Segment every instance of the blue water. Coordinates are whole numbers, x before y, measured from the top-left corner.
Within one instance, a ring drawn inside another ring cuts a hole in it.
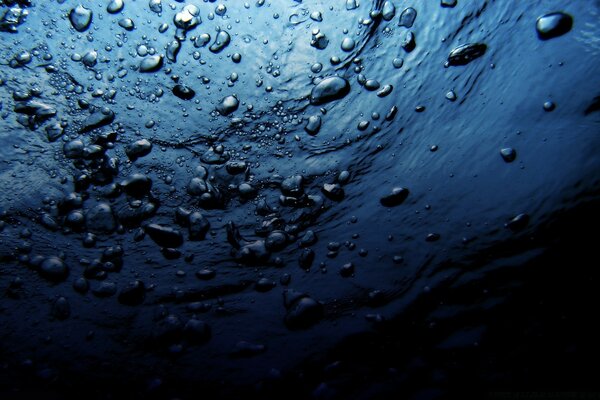
[[[240,398],[246,396],[334,399],[483,397],[502,398],[503,393],[599,390],[591,364],[599,354],[594,316],[596,272],[595,249],[600,181],[600,18],[600,1],[458,1],[456,7],[442,7],[439,1],[360,1],[354,10],[343,1],[161,1],[162,12],[145,0],[127,1],[118,13],[106,12],[110,1],[80,2],[93,16],[77,30],[69,17],[79,1],[0,1],[0,391],[3,398],[86,396],[101,399],[127,396],[165,398]],[[572,28],[544,41],[535,29],[538,17],[558,11],[572,18]],[[479,44],[477,54],[462,65],[445,65],[452,51],[464,44]],[[341,77],[349,87],[315,102],[322,79]],[[408,189],[408,196],[389,207],[381,201],[396,188]],[[411,27],[399,26],[400,16],[410,6],[417,12]],[[198,212],[192,225],[202,233],[190,238],[188,212]]]

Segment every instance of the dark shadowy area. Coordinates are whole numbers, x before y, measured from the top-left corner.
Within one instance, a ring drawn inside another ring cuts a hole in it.
[[[496,245],[459,267],[467,273],[484,269],[488,265],[535,248],[537,254],[525,263],[501,262],[504,267],[475,280],[462,284],[458,280],[446,282],[413,302],[397,317],[374,322],[372,330],[345,338],[328,351],[306,360],[284,375],[276,374],[252,385],[232,386],[199,379],[192,382],[182,378],[173,358],[174,371],[157,381],[146,367],[136,370],[129,366],[107,363],[80,372],[65,364],[65,372],[39,369],[35,374],[31,365],[4,367],[2,377],[2,398],[14,399],[42,397],[52,399],[87,397],[101,399],[132,397],[195,399],[200,398],[238,398],[256,396],[263,398],[387,399],[392,398],[484,398],[514,392],[537,392],[551,396],[561,392],[594,395],[599,389],[594,363],[600,355],[600,327],[592,322],[597,298],[598,272],[596,257],[594,228],[600,224],[600,204],[593,193],[574,209],[559,211],[530,236]],[[490,294],[498,300],[482,307],[484,300]],[[456,310],[445,315],[440,309]]]

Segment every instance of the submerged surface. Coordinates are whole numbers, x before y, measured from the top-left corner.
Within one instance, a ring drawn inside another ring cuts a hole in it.
[[[266,398],[441,398],[526,390],[569,391],[600,389],[591,364],[600,354],[593,316],[597,278],[594,248],[600,196],[600,2],[596,0],[562,1],[309,1],[101,1],[0,1],[0,395],[4,398],[83,396],[97,398],[136,396],[163,398],[232,397],[256,393]]]

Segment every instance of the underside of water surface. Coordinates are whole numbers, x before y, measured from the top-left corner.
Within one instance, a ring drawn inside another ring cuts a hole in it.
[[[595,321],[598,301],[598,227],[600,223],[600,0],[247,0],[0,0],[0,397],[4,399],[125,398],[188,399],[371,399],[520,398],[514,396],[598,396],[599,329]]]

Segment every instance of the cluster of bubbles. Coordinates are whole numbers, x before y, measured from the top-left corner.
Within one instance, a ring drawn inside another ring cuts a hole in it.
[[[121,117],[111,107],[93,105],[84,99],[85,87],[69,77],[64,62],[51,63],[52,55],[42,56],[37,52],[19,51],[8,64],[15,69],[27,67],[36,56],[42,58],[54,88],[77,98],[75,111],[62,119],[58,109],[35,86],[28,91],[15,90],[12,94],[17,122],[31,130],[43,129],[49,142],[59,142],[59,159],[69,162],[73,172],[71,190],[59,198],[49,199],[36,220],[44,229],[69,235],[79,235],[83,248],[94,249],[99,241],[114,234],[131,234],[136,243],[150,237],[167,261],[183,257],[192,264],[194,257],[179,250],[190,243],[207,240],[219,223],[210,217],[210,210],[223,210],[235,204],[252,204],[258,221],[252,234],[245,234],[233,220],[223,225],[234,262],[244,266],[283,265],[280,254],[292,246],[298,246],[297,265],[303,270],[310,270],[315,260],[314,245],[319,241],[312,226],[322,213],[345,199],[345,187],[352,184],[352,172],[342,169],[333,176],[317,177],[298,174],[287,176],[273,175],[261,180],[255,177],[252,162],[239,156],[252,148],[250,144],[238,153],[213,138],[180,144],[184,146],[206,145],[206,149],[197,153],[199,161],[187,179],[184,205],[169,210],[171,221],[153,219],[167,201],[155,192],[156,181],[137,164],[154,156],[159,150],[175,144],[150,137],[131,140],[126,136]],[[172,37],[162,51],[147,42],[136,47],[136,57],[142,58],[134,68],[117,65],[117,76],[122,79],[128,74],[156,74],[163,69],[169,74],[183,47],[191,43],[194,49],[207,48],[213,55],[221,55],[238,37],[221,27],[214,33],[200,32],[203,22],[200,8],[192,4],[174,7],[172,18],[166,18],[157,30],[162,34],[175,27]],[[348,76],[330,75],[315,79],[310,93],[303,99],[311,112],[303,119],[278,104],[270,112],[282,120],[256,126],[247,136],[254,137],[259,146],[270,146],[263,132],[277,131],[272,143],[285,144],[285,124],[301,125],[309,137],[318,136],[328,116],[325,106],[343,101],[354,89]],[[99,299],[117,295],[120,304],[131,306],[143,304],[149,288],[142,277],[119,287],[105,278],[122,270],[125,250],[117,244],[103,247],[96,258],[79,260],[84,269],[72,281],[73,289],[81,294],[90,290]],[[413,28],[419,13],[410,6],[398,12],[393,1],[384,1],[379,9],[373,10],[361,22],[362,26],[397,20],[394,24],[404,32],[400,46],[407,55],[418,47],[417,35]],[[283,320],[289,329],[305,329],[317,323],[324,317],[324,305],[305,293],[286,288],[284,298],[285,314]],[[15,258],[52,283],[64,282],[75,274],[64,253],[35,256],[35,246],[25,245],[15,250]],[[208,323],[194,318],[184,322],[170,314],[159,322],[164,332],[158,336],[169,343],[183,340],[194,344],[207,342],[212,335]],[[254,107],[234,92],[225,94],[206,114],[215,121],[226,121],[234,127],[249,124]],[[368,78],[355,55],[361,45],[360,41],[347,35],[338,46],[356,66],[358,85],[382,98],[393,93],[394,85]],[[535,23],[539,40],[546,41],[568,33],[573,25],[572,17],[564,13],[556,12],[540,16]],[[450,51],[445,64],[446,68],[461,68],[484,57],[488,48],[485,43],[463,43]],[[0,31],[15,33],[27,19],[29,1],[7,2],[0,15]],[[71,9],[61,23],[69,23],[76,35],[88,32],[100,19],[88,4],[79,4]],[[196,100],[199,89],[183,83],[180,76],[170,75],[174,84],[170,93],[158,90],[149,95],[136,93],[152,102],[171,94],[184,104]],[[399,184],[390,187],[374,206],[385,208],[401,207],[412,191]],[[92,72],[99,63],[113,63],[94,49],[82,55],[75,54],[70,58]],[[317,52],[325,49],[331,44],[325,32],[315,27],[308,42]],[[59,319],[66,319],[70,313],[67,299],[61,296],[54,304],[52,313]],[[505,225],[516,232],[526,227],[529,216],[520,213]],[[106,6],[107,14],[122,14],[128,7],[124,0],[110,0]],[[278,283],[261,277],[252,283],[257,292],[269,292]],[[257,354],[265,350],[263,345],[239,342],[236,352]],[[149,12],[171,16],[161,0],[149,0]],[[110,105],[117,94],[117,89],[91,92],[91,96],[101,98]],[[224,4],[216,4],[206,18],[227,17],[228,10]],[[507,164],[513,162],[518,154],[514,148],[500,148],[500,155]],[[118,25],[127,32],[136,30],[136,22],[129,17],[118,20]],[[354,263],[341,265],[339,276],[346,278],[354,275]],[[204,268],[196,273],[199,280],[212,280],[216,270]],[[254,62],[237,51],[229,57],[234,64]],[[334,258],[342,245],[332,241],[327,257]],[[344,5],[349,12],[359,8],[358,0],[347,0]],[[322,13],[315,10],[308,15],[313,22],[323,22]],[[369,130],[370,120],[357,121],[357,131]],[[454,8],[458,0],[440,0],[441,7]],[[309,71],[314,74],[321,73],[324,65],[314,62]],[[398,110],[394,106],[384,118],[392,122]],[[392,62],[394,68],[403,68],[404,59],[396,57]],[[290,282],[290,274],[285,272],[279,283],[286,287]],[[227,84],[234,85],[238,80],[238,73],[230,73]],[[451,89],[445,96],[451,102],[457,101],[457,94]],[[379,291],[368,294],[377,303],[382,295]],[[546,111],[554,111],[555,103],[547,102],[543,106]],[[278,205],[274,206],[265,199],[274,193]],[[20,239],[30,239],[31,232],[21,230]],[[441,237],[432,232],[424,240],[435,241]],[[6,210],[0,217],[3,221],[12,219]],[[214,78],[203,77],[202,82],[207,86]],[[343,61],[332,57],[331,64],[335,66]],[[278,76],[277,68],[269,67],[272,75]],[[154,121],[147,121],[146,128],[154,128]],[[76,122],[65,122],[73,116],[79,117]],[[414,111],[423,112],[426,107],[418,106]],[[266,2],[259,0],[255,6],[262,7]],[[290,159],[292,153],[280,155]]]

